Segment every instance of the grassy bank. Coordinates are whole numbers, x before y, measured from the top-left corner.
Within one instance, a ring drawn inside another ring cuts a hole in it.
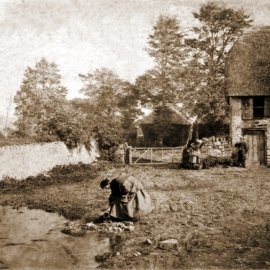
[[[87,205],[84,203],[80,203],[82,197],[76,189],[78,187],[83,187],[87,188],[99,175],[103,171],[109,171],[112,166],[112,164],[105,162],[99,162],[88,165],[89,164],[83,164],[64,166],[57,166],[45,174],[41,174],[37,176],[24,179],[19,181],[12,178],[7,178],[0,182],[0,204],[5,205],[11,205],[17,208],[23,206],[36,209],[41,209],[50,212],[56,212],[69,219],[73,219],[82,218],[87,212]],[[78,197],[74,195],[78,193]]]

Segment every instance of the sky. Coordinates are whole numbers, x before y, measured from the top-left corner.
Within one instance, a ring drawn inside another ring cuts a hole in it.
[[[24,76],[24,72],[27,67],[33,67],[43,56],[50,62],[54,62],[58,65],[62,80],[62,84],[68,88],[68,98],[81,97],[79,91],[81,87],[81,82],[78,74],[85,74],[93,71],[97,68],[106,67],[112,69],[122,78],[132,82],[146,70],[153,66],[153,61],[146,52],[147,39],[155,22],[160,14],[176,15],[184,32],[198,23],[192,16],[192,11],[198,11],[201,4],[206,3],[206,0],[0,0],[0,124],[0,128],[5,124],[7,111],[11,116],[15,105],[11,103],[8,111],[10,101],[19,89]],[[229,6],[235,8],[243,8],[254,20],[256,26],[270,25],[270,0],[228,0],[222,2]]]

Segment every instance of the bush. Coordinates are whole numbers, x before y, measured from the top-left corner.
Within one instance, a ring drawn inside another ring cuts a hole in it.
[[[202,162],[203,168],[207,168],[217,166],[233,166],[234,164],[234,160],[232,158],[228,157],[223,157],[209,156],[207,157],[202,159]]]
[[[120,143],[124,141],[123,131],[117,122],[115,122],[111,121],[110,123],[105,121],[106,122],[102,123],[94,129],[94,131],[96,135],[95,137],[98,143],[102,160],[105,160],[115,162],[117,158],[116,156],[116,152]]]

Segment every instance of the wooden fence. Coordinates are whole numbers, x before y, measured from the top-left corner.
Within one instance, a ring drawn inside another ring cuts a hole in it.
[[[164,148],[156,147],[151,148],[147,147],[137,147],[135,148],[130,148],[129,151],[129,163],[130,165],[139,164],[143,165],[154,164],[163,164],[174,163],[178,163],[181,161],[182,157],[183,147],[162,147]]]

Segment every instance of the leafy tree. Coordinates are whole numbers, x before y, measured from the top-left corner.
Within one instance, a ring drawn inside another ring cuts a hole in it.
[[[114,72],[110,70],[105,68],[97,69],[92,73],[88,73],[85,75],[81,74],[79,75],[84,85],[81,91],[85,96],[89,98],[89,102],[99,111],[99,115],[102,116],[114,117],[121,112],[119,110],[118,103],[120,98],[126,96],[126,88],[128,83],[120,79]]]
[[[183,64],[186,58],[186,49],[185,49],[183,36],[180,32],[180,28],[178,20],[174,17],[161,15],[153,27],[153,33],[149,35],[148,42],[148,52],[150,56],[154,58],[156,65],[154,69],[149,71],[145,74],[137,79],[136,85],[142,97],[142,102],[151,102],[156,106],[161,100],[163,105],[174,101],[179,95],[179,91],[181,91],[181,85],[179,82],[183,69]]]
[[[160,83],[161,79],[160,77],[160,73],[157,69],[153,69],[147,71],[142,75],[137,78],[136,81],[135,86],[139,94],[139,98],[141,105],[145,106],[149,106],[151,108],[159,104],[162,99],[162,95],[163,91],[161,86]]]
[[[75,148],[81,145],[85,146],[88,151],[91,147],[91,138],[93,135],[93,128],[92,124],[87,119],[86,114],[79,109],[75,109],[69,104],[67,103],[60,107],[56,109],[52,115],[43,122],[41,133],[44,134],[51,134],[55,136],[65,143],[69,149]]]
[[[28,67],[25,72],[22,84],[14,99],[16,106],[16,115],[19,117],[16,123],[18,130],[17,134],[28,136],[38,136],[40,140],[48,139],[48,135],[58,140],[64,141],[68,148],[73,148],[83,144],[90,150],[90,137],[92,134],[92,126],[87,122],[86,115],[79,109],[74,109],[66,99],[67,90],[61,84],[61,77],[55,63],[49,63],[44,57],[40,62],[36,63],[35,68]]]
[[[161,105],[156,107],[155,106],[154,113],[152,129],[153,131],[153,136],[160,146],[162,146],[164,142],[164,139],[169,135],[170,135],[173,130],[173,125],[171,121],[172,117],[172,112],[168,106],[166,105]]]
[[[144,74],[136,79],[135,88],[137,89],[141,105],[153,110],[153,122],[151,130],[151,136],[152,140],[156,141],[158,145],[163,145],[165,138],[172,132],[173,128],[171,121],[171,112],[167,104],[175,104],[182,100],[184,86],[182,82],[182,77],[184,74],[185,67],[188,54],[184,41],[184,36],[182,33],[178,20],[174,17],[163,15],[161,15],[156,22],[148,39],[148,52],[151,57],[153,57],[156,64],[154,68],[145,72]]]
[[[158,68],[160,71],[167,72],[168,69],[177,68],[183,59],[184,54],[183,53],[185,49],[183,45],[183,36],[180,32],[180,28],[178,20],[174,17],[164,16],[166,15],[160,15],[156,23],[153,28],[153,34],[149,34],[148,45],[148,52],[150,56],[154,58]]]
[[[243,33],[246,28],[250,27],[252,21],[246,13],[242,10],[235,10],[214,2],[209,2],[202,5],[199,11],[193,13],[194,18],[199,20],[201,27],[193,27],[193,33],[196,38],[186,40],[186,44],[192,48],[193,58],[189,65],[188,76],[189,80],[186,83],[186,107],[191,109],[198,117],[199,121],[217,121],[227,119],[228,105],[225,99],[225,85],[224,81],[225,75],[225,62],[229,51],[233,45]],[[193,101],[189,100],[188,95],[192,97]]]
[[[85,75],[79,75],[83,83],[83,87],[80,91],[88,98],[80,104],[88,115],[88,120],[92,123],[94,132],[98,141],[100,147],[103,151],[103,156],[107,156],[108,159],[112,160],[116,146],[120,143],[125,141],[129,135],[129,134],[134,128],[134,120],[136,119],[139,112],[138,105],[138,100],[136,90],[133,85],[121,79],[112,71],[103,67],[102,69],[96,69],[93,73],[89,73]],[[84,106],[88,103],[87,107]]]
[[[103,115],[99,113],[100,109],[92,104],[88,99],[75,99],[70,101],[73,110],[79,111],[83,112],[81,116],[85,121],[87,126],[91,127],[92,135],[95,136],[99,144],[100,148],[104,149],[108,149],[111,147],[117,146],[123,139],[123,129],[121,125],[121,119],[118,115],[114,117]]]
[[[43,123],[47,121],[54,112],[56,108],[61,108],[65,102],[67,92],[66,88],[61,85],[61,78],[56,63],[49,63],[46,59],[42,58],[40,62],[36,63],[35,67],[33,68],[28,67],[25,72],[23,81],[18,92],[14,98],[14,101],[16,105],[15,112],[18,118],[16,125],[20,133],[26,135],[37,135],[43,128]]]
[[[130,144],[132,144],[136,142],[137,130],[135,123],[136,119],[138,119],[138,117],[143,115],[143,114],[140,107],[140,103],[138,98],[139,96],[138,92],[136,88],[133,84],[128,84],[126,90],[126,95],[120,98],[119,101],[118,106],[121,112],[121,126],[123,129],[123,134],[125,141],[126,141]]]
[[[135,119],[138,112],[137,103],[137,96],[134,87],[128,82],[121,79],[112,71],[103,67],[102,69],[96,69],[93,73],[89,73],[86,75],[79,74],[82,80],[84,85],[81,91],[88,98],[87,101],[89,107],[94,115],[90,116],[95,118],[98,123],[102,119],[108,118],[109,120],[115,119],[119,119],[123,120],[124,116],[131,121]]]

